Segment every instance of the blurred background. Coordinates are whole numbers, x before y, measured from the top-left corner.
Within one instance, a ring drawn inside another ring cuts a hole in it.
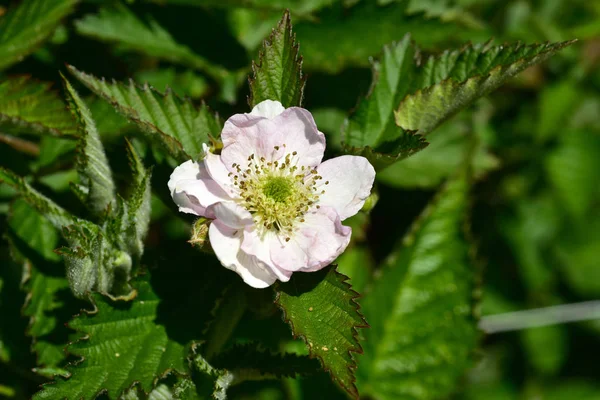
[[[28,57],[0,72],[0,76],[29,75],[61,91],[60,76],[66,62],[97,76],[148,83],[161,91],[169,86],[179,95],[207,103],[223,117],[248,110],[246,76],[263,40],[280,19],[284,9],[289,7],[308,78],[304,103],[327,136],[331,155],[339,148],[340,126],[359,98],[367,93],[371,80],[370,59],[379,55],[383,46],[410,33],[425,55],[472,42],[534,42],[580,40],[543,64],[527,70],[473,107],[451,119],[429,136],[430,146],[420,153],[383,171],[377,178],[380,201],[372,212],[370,226],[357,222],[355,248],[340,265],[359,292],[371,270],[384,259],[443,182],[462,161],[472,135],[480,138],[474,165],[477,179],[472,198],[472,229],[482,270],[481,316],[600,299],[600,2],[580,0],[245,0],[166,0],[125,2],[84,0],[41,47]],[[474,366],[457,389],[455,399],[600,399],[600,319],[485,335]],[[70,192],[68,182],[76,179],[73,164],[75,142],[69,139],[23,134],[16,143],[13,136],[0,131],[0,164],[30,178],[61,204],[73,210],[82,207]],[[153,227],[149,235],[148,260],[162,255],[152,253],[153,244],[180,246],[189,236],[189,221],[175,215],[165,187],[169,170],[157,167],[154,174]],[[306,398],[345,398],[324,375],[296,381],[250,383],[234,388],[231,397],[251,399]],[[94,114],[117,179],[126,180],[128,175],[123,146],[125,136],[136,137],[137,131],[106,104],[81,88]],[[15,398],[28,398],[38,384],[0,362],[0,376],[21,382]],[[0,226],[4,232],[13,191],[0,184]],[[25,297],[23,293],[3,291],[0,303]],[[11,4],[0,0],[0,21]],[[0,259],[7,260],[7,247],[2,246]],[[274,320],[274,332],[287,327]],[[160,155],[147,153],[146,158],[160,159]]]

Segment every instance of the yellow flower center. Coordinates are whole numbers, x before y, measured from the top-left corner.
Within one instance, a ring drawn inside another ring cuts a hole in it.
[[[304,215],[314,206],[319,209],[317,203],[320,195],[325,192],[319,188],[319,182],[322,178],[315,169],[298,165],[297,151],[287,153],[280,161],[268,161],[263,157],[257,159],[254,154],[250,155],[246,169],[235,163],[231,166],[238,172],[229,174],[240,191],[240,204],[252,214],[256,225],[260,233],[272,230],[282,234],[287,242],[298,223],[304,222]],[[281,146],[275,146],[275,150],[279,150]],[[281,147],[286,148],[285,143]]]

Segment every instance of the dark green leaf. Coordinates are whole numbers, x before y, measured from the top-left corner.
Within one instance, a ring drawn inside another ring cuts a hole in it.
[[[79,125],[79,136],[77,166],[79,177],[82,184],[78,186],[77,192],[84,193],[85,197],[81,200],[96,216],[101,216],[106,212],[109,205],[116,206],[115,197],[115,188],[110,167],[92,115],[88,107],[68,81],[63,76],[63,82],[66,90],[70,108]]]
[[[396,123],[406,130],[417,130],[422,134],[426,134],[460,110],[468,106],[476,99],[486,95],[500,86],[507,80],[530,66],[541,63],[558,51],[574,42],[574,41],[560,43],[525,45],[518,43],[509,45],[493,46],[489,43],[485,44],[469,45],[460,50],[445,52],[439,56],[430,58],[421,66],[418,77],[412,81],[409,94],[400,104],[396,112]]]
[[[0,69],[3,69],[21,60],[35,50],[54,30],[65,16],[72,12],[77,0],[24,0],[9,10],[5,16],[0,19]]]
[[[357,366],[353,353],[363,353],[358,338],[357,328],[369,327],[359,310],[359,305],[355,302],[358,295],[346,281],[347,277],[337,272],[334,266],[330,266],[317,272],[309,273],[296,273],[288,283],[280,284],[277,288],[276,304],[283,312],[284,320],[288,322],[295,337],[301,337],[308,347],[310,355],[319,359],[325,370],[329,371],[333,379],[339,383],[344,390],[357,399],[358,393],[355,383],[354,371]]]
[[[79,339],[67,347],[68,352],[82,359],[78,362],[67,367],[72,375],[67,379],[59,378],[55,383],[47,385],[33,399],[92,399],[105,390],[110,398],[116,398],[134,383],[138,381],[145,393],[151,391],[157,379],[172,371],[185,375],[188,371],[185,362],[185,346],[169,338],[165,326],[156,323],[157,311],[160,300],[146,279],[140,279],[134,284],[138,294],[135,300],[131,302],[113,301],[96,293],[93,298],[96,307],[94,311],[82,313],[68,324],[79,333]]]
[[[180,99],[173,92],[169,91],[164,95],[147,86],[140,87],[132,81],[127,86],[116,82],[110,83],[79,71],[70,65],[69,69],[72,74],[94,92],[116,107],[117,111],[136,124],[148,135],[151,140],[158,144],[179,162],[185,161],[191,158],[196,158],[202,154],[202,144],[209,142],[210,136],[215,137],[219,135],[221,128],[220,120],[209,112],[204,104],[198,111],[189,101]]]
[[[365,340],[365,351],[358,374],[358,384],[361,392],[375,399],[435,399],[447,397],[454,388],[458,379],[470,364],[470,357],[477,340],[476,322],[473,313],[474,267],[469,261],[469,249],[463,231],[467,210],[467,198],[468,186],[467,178],[463,175],[450,181],[416,223],[400,249],[391,256],[363,301],[365,314],[373,328],[364,332]]]
[[[252,65],[253,77],[249,79],[251,94],[249,98],[249,103],[251,107],[265,100],[276,100],[282,103],[284,107],[301,106],[305,82],[302,72],[302,61],[292,28],[290,14],[286,11],[278,25],[272,32],[269,38],[265,41],[259,56],[259,62]]]
[[[51,84],[34,81],[28,77],[17,77],[0,82],[0,128],[4,132],[17,134],[22,133],[32,133],[58,135],[65,134],[70,135],[76,133],[76,127],[63,102],[56,93],[50,90]]]

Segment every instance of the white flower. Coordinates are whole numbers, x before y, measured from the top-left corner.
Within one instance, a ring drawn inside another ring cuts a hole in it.
[[[366,158],[348,155],[321,162],[325,148],[325,137],[317,128],[312,116],[307,110],[298,107],[284,108],[279,102],[267,100],[255,106],[251,113],[234,115],[226,121],[221,136],[223,143],[221,155],[212,154],[205,145],[205,158],[199,163],[190,160],[176,167],[167,185],[180,211],[210,218],[209,239],[215,253],[222,264],[240,275],[247,284],[256,288],[263,288],[273,284],[275,280],[288,281],[294,271],[316,271],[328,265],[344,251],[350,241],[351,229],[340,222],[357,213],[369,196],[376,172]]]

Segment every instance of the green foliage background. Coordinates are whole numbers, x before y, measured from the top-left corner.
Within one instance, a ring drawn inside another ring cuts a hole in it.
[[[0,396],[15,399],[107,398],[156,399],[179,398],[294,399],[365,397],[375,399],[600,399],[600,376],[593,350],[600,348],[600,319],[485,335],[476,325],[488,315],[600,299],[600,6],[597,2],[557,0],[135,0],[129,1],[23,0],[0,3],[0,183],[0,329]],[[290,283],[262,291],[245,288],[236,275],[219,266],[214,257],[188,245],[194,219],[178,213],[165,186],[175,164],[199,156],[204,142],[216,145],[223,120],[267,98],[310,109],[328,141],[328,156],[348,153],[366,155],[377,168],[377,204],[348,221],[353,228],[353,242],[336,264],[315,274],[296,274]]]

